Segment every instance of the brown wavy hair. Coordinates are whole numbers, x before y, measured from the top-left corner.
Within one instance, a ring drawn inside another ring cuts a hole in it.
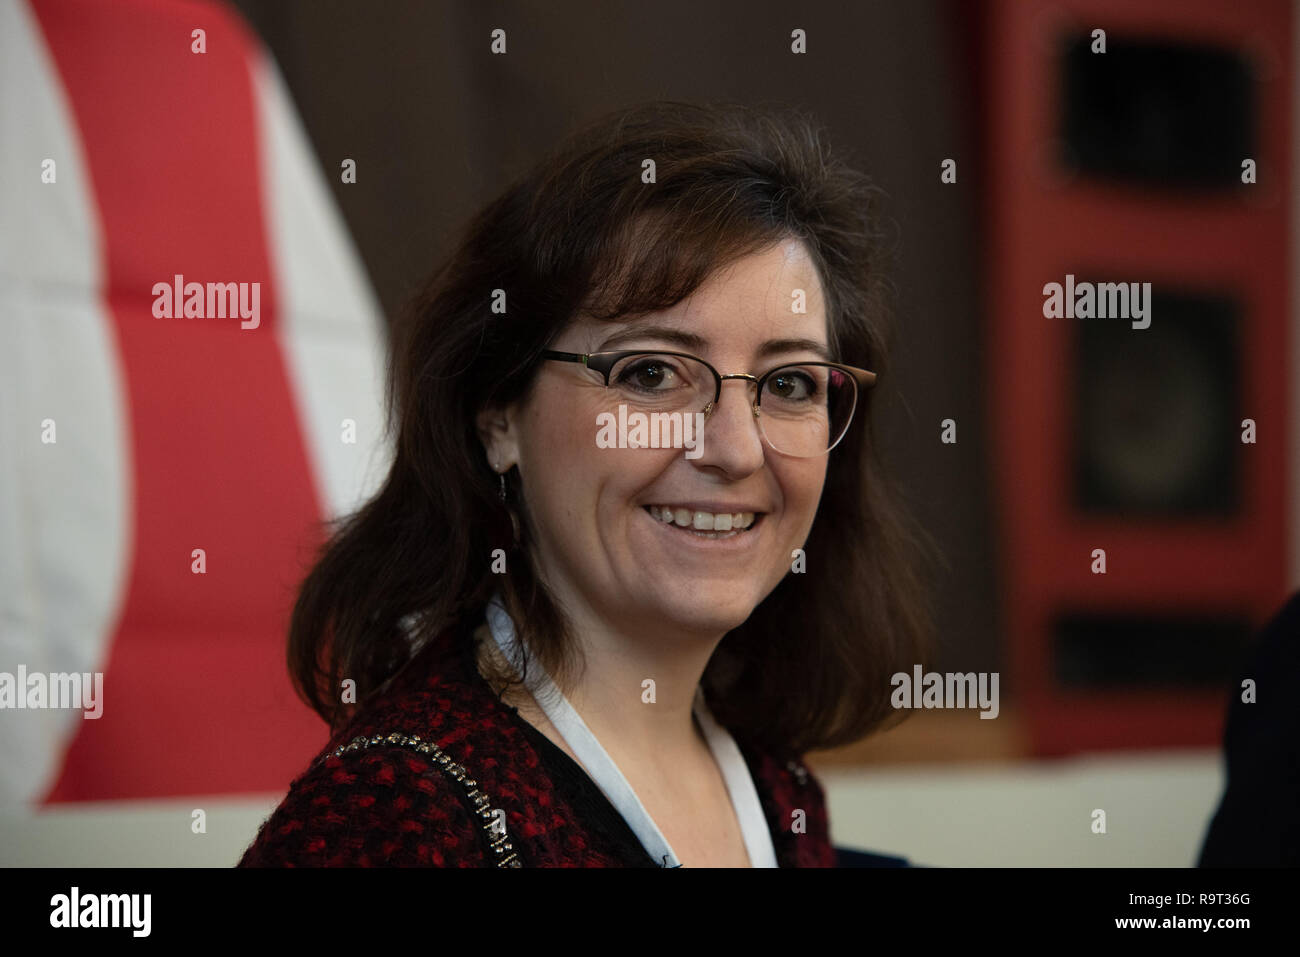
[[[671,307],[692,293],[719,267],[793,236],[806,244],[823,282],[833,358],[880,373],[882,383],[860,396],[856,421],[830,456],[819,510],[805,546],[808,571],[788,574],[744,623],[722,638],[702,677],[714,714],[736,736],[777,753],[795,755],[856,740],[900,716],[889,704],[891,675],[930,658],[933,637],[924,570],[932,540],[913,525],[873,441],[872,407],[889,385],[887,361],[894,328],[880,190],[828,147],[823,130],[802,112],[774,107],[659,101],[619,110],[580,128],[467,222],[456,246],[397,320],[390,343],[388,413],[396,456],[378,494],[338,526],[300,590],[291,619],[287,656],[297,693],[336,730],[353,714],[337,692],[344,677],[355,679],[358,707],[379,691],[426,641],[468,641],[498,588],[524,640],[563,689],[580,664],[567,620],[529,560],[530,521],[512,468],[507,504],[499,498],[499,478],[488,466],[475,423],[478,410],[508,404],[527,395],[544,349],[578,313],[613,322]],[[506,575],[492,573],[492,552],[515,549]],[[494,290],[505,290],[508,311],[492,311]],[[656,182],[642,182],[644,160],[654,159]],[[515,547],[510,505],[519,520],[522,543]]]

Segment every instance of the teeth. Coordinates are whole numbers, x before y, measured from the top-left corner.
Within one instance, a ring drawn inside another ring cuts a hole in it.
[[[692,528],[699,531],[722,531],[743,530],[749,528],[755,520],[755,513],[750,512],[736,513],[713,513],[702,511],[693,511],[683,507],[661,506],[652,505],[648,507],[650,514],[658,520],[667,523],[674,523],[681,528]]]

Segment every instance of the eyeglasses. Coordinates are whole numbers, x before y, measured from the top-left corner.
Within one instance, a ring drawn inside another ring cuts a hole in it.
[[[773,450],[792,457],[814,457],[827,454],[844,436],[852,419],[859,390],[873,386],[878,376],[872,372],[843,364],[813,361],[778,366],[758,377],[745,373],[722,375],[705,360],[687,353],[667,351],[617,351],[586,354],[544,350],[543,359],[579,363],[603,376],[605,386],[616,393],[616,398],[636,410],[648,413],[701,412],[709,416],[720,400],[723,379],[744,379],[755,384],[756,396],[751,408],[762,436]]]

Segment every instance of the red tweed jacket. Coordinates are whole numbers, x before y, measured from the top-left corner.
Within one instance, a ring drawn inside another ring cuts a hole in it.
[[[387,687],[366,703],[290,787],[287,796],[262,826],[238,866],[306,866],[562,867],[657,866],[599,788],[571,758],[497,697],[476,668],[470,641],[445,640],[424,647]],[[800,762],[761,753],[736,740],[751,771],[781,867],[834,867],[822,787]]]

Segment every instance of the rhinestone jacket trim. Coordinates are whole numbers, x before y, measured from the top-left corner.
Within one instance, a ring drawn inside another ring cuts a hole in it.
[[[476,815],[480,818],[482,831],[498,868],[519,868],[523,865],[504,832],[498,833],[491,808],[491,801],[464,767],[456,762],[436,744],[424,741],[417,735],[405,735],[398,731],[386,735],[358,736],[332,752],[333,756],[341,756],[347,752],[382,746],[406,747],[432,759],[443,772],[455,781],[465,793]]]

